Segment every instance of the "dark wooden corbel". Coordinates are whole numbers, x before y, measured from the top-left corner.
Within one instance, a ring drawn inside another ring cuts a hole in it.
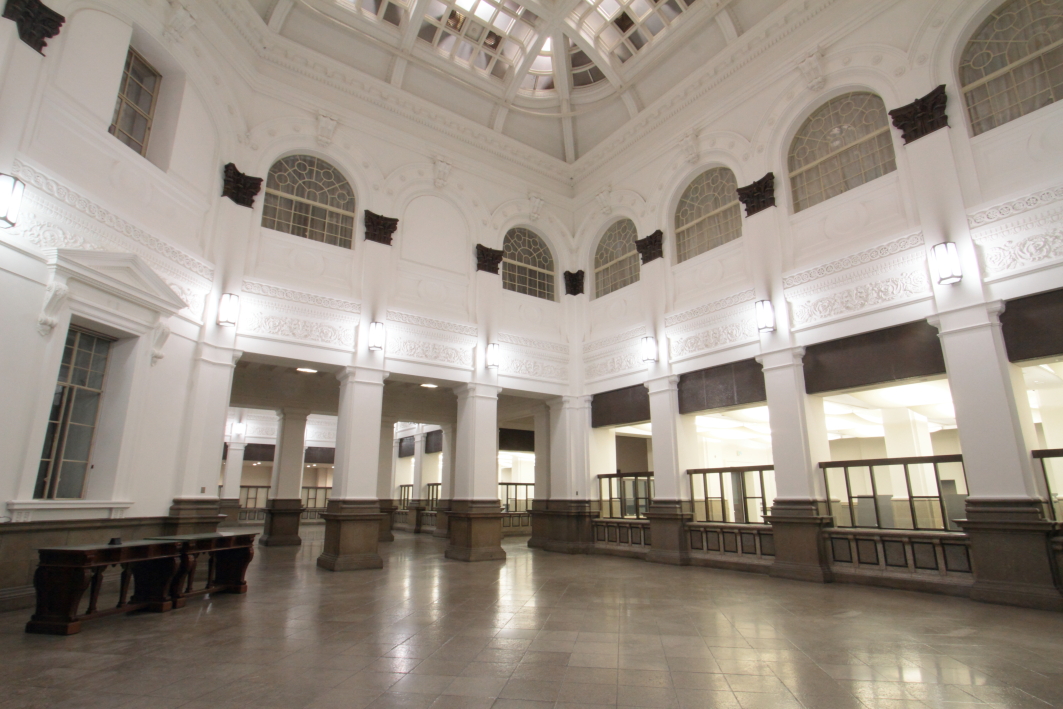
[[[769,172],[765,176],[745,187],[737,187],[737,196],[746,209],[746,218],[751,216],[770,207],[776,207],[774,191],[774,172]]]
[[[227,197],[240,206],[252,208],[254,203],[254,199],[260,191],[263,179],[249,176],[241,173],[232,162],[224,165],[224,179],[222,196]]]

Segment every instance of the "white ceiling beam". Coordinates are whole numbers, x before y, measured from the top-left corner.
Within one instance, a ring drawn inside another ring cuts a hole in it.
[[[430,0],[415,0],[408,13],[407,20],[407,24],[404,29],[400,45],[400,50],[404,53],[409,53],[412,49],[417,37],[425,13]]]
[[[729,7],[722,7],[715,17],[717,23],[727,42],[730,43],[737,39],[741,33],[739,27],[737,20],[734,16]]]
[[[571,74],[569,70],[568,47],[560,27],[554,30],[552,37],[554,81],[561,100],[560,110],[562,114],[562,131],[565,159],[570,164],[576,160],[573,119],[569,114],[571,110]]]
[[[294,0],[278,0],[270,12],[269,18],[267,23],[269,30],[279,34],[282,28],[284,23],[294,6]]]

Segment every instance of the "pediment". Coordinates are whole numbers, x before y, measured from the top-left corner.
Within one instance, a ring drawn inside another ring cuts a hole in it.
[[[172,314],[188,306],[140,256],[133,253],[68,249],[53,249],[48,256],[49,266],[71,278],[133,300],[139,301],[159,311]]]

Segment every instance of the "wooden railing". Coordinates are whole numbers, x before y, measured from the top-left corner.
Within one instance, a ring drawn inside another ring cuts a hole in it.
[[[762,524],[707,522],[693,522],[685,524],[692,564],[767,572],[775,556],[774,536],[770,525]]]
[[[605,553],[627,556],[634,556],[643,557],[650,548],[651,544],[650,525],[647,520],[599,518],[593,521],[595,535],[594,540],[596,550]]]
[[[1032,451],[1033,456],[1039,463],[1045,482],[1049,500],[1048,513],[1051,519],[1063,522],[1063,449],[1044,449]]]
[[[933,531],[857,529],[829,528],[825,532],[832,571],[839,580],[860,581],[884,585],[894,585],[916,589],[924,586],[939,591],[952,587],[955,592],[961,594],[973,583],[974,574],[967,535],[961,533]]]

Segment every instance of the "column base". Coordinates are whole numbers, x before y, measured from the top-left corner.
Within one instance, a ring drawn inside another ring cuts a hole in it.
[[[172,536],[181,535],[215,533],[219,524],[223,518],[219,513],[219,501],[215,499],[194,498],[190,499],[174,498],[165,526],[167,535]]]
[[[378,547],[382,516],[377,501],[330,500],[322,518],[325,522],[324,550],[317,560],[317,566],[333,571],[340,571],[383,568],[383,561],[378,552]]]
[[[693,519],[692,513],[684,510],[682,501],[652,501],[646,515],[650,523],[651,548],[646,553],[646,561],[676,565],[688,565],[690,561],[688,540],[685,525]]]
[[[398,509],[393,500],[387,499],[379,499],[379,509],[382,514],[379,524],[379,531],[378,540],[382,542],[389,542],[394,541],[394,537],[392,529],[392,513]]]
[[[409,527],[411,532],[416,533],[422,533],[423,513],[426,508],[424,504],[420,501],[413,501],[408,508]]]
[[[302,501],[298,499],[268,499],[266,507],[266,516],[264,530],[259,539],[259,544],[265,546],[301,546],[301,539],[299,535],[300,517],[303,510]]]
[[[768,521],[772,527],[775,550],[775,558],[768,575],[779,578],[826,583],[833,581],[823,529],[833,526],[833,518],[825,514],[825,502],[815,500],[780,500],[776,499]]]
[[[969,538],[975,578],[970,597],[975,600],[1047,610],[1063,611],[1063,594],[1061,590],[1060,569],[1056,568],[1051,538],[1063,530],[1063,524],[1045,520],[1042,501],[1034,499],[968,499],[966,503],[967,519],[957,521]]]
[[[594,548],[594,535],[593,520],[597,515],[590,509],[590,500],[581,499],[577,500],[534,500],[531,513],[532,519],[532,535],[528,542],[529,547],[557,553],[584,554],[592,553]]]
[[[238,498],[234,499],[224,499],[219,500],[219,511],[223,518],[219,523],[218,527],[231,527],[238,526],[239,522],[239,517],[240,503]]]
[[[506,559],[506,552],[501,548],[502,532],[501,522],[502,516],[499,501],[477,500],[453,500],[448,515],[449,542],[445,552],[447,558],[468,562],[477,561],[502,560]]]
[[[437,502],[436,513],[436,525],[432,536],[443,538],[449,537],[448,520],[447,516],[449,512],[450,504],[449,500],[442,500]]]

